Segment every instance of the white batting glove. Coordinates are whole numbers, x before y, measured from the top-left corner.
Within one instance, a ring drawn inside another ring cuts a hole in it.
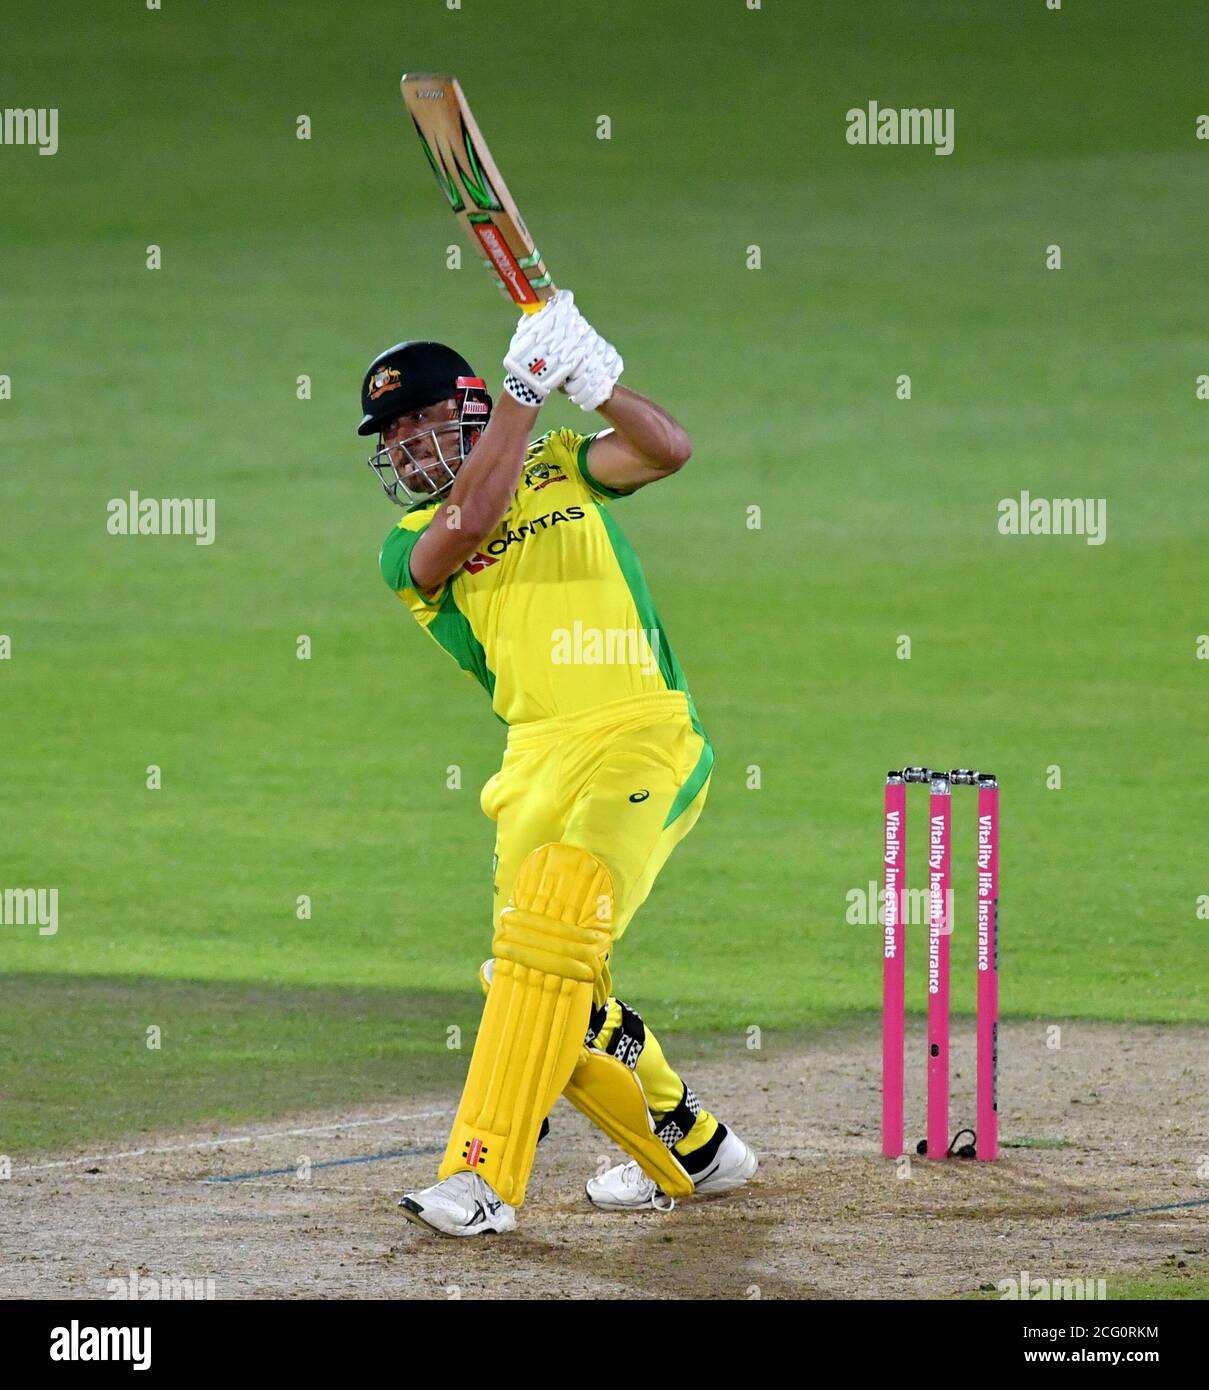
[[[531,315],[522,315],[504,359],[504,365],[508,373],[504,383],[505,389],[524,405],[540,405],[551,391],[561,386],[583,357],[582,342],[592,330],[574,303],[574,296],[570,290],[558,290],[542,309]]]
[[[580,349],[587,347],[586,356],[565,382],[564,390],[569,398],[584,410],[590,412],[595,410],[612,396],[614,387],[624,368],[623,360],[614,347],[600,336],[595,330],[590,330],[590,339],[580,343]]]

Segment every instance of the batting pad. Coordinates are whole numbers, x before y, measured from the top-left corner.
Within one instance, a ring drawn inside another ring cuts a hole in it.
[[[674,1153],[657,1137],[641,1080],[635,1070],[611,1055],[586,1045],[562,1095],[587,1118],[623,1149],[666,1194],[675,1197],[689,1196],[694,1190],[693,1181]],[[480,982],[485,994],[490,993],[495,961],[487,960],[480,969]]]
[[[688,1197],[695,1190],[693,1181],[671,1150],[656,1136],[641,1082],[635,1072],[614,1057],[590,1047],[582,1049],[580,1061],[563,1093],[566,1099],[638,1163],[645,1174],[656,1182],[665,1194],[674,1197]]]
[[[613,892],[609,871],[597,858],[577,846],[551,843],[534,850],[522,864],[493,939],[494,971],[460,1104],[439,1174],[442,1179],[460,1171],[476,1171],[510,1205],[521,1206],[533,1162],[540,1125],[570,1079],[582,1051],[592,1003],[593,988],[611,944]]]

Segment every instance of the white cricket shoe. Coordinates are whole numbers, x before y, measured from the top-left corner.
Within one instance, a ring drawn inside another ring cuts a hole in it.
[[[611,1168],[602,1175],[588,1180],[584,1189],[590,1202],[599,1208],[607,1210],[636,1210],[649,1208],[665,1212],[671,1211],[675,1204],[674,1199],[665,1195],[653,1180],[646,1175],[635,1160]]]
[[[513,1231],[516,1226],[516,1210],[502,1200],[479,1175],[468,1172],[459,1172],[423,1190],[404,1194],[398,1204],[407,1219],[447,1236],[462,1237]]]
[[[598,1208],[609,1210],[635,1210],[649,1208],[669,1212],[675,1204],[642,1170],[635,1160],[612,1168],[601,1176],[587,1181],[586,1192],[589,1199]],[[711,1164],[695,1182],[694,1196],[718,1195],[740,1186],[749,1180],[757,1170],[758,1160],[753,1150],[732,1131],[728,1129]]]
[[[711,1165],[695,1181],[694,1195],[718,1195],[743,1185],[754,1175],[758,1167],[758,1155],[732,1130],[728,1129]]]

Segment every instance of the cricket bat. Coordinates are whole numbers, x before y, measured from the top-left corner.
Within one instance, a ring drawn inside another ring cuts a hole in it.
[[[527,313],[536,312],[557,290],[482,136],[456,78],[445,74],[412,73],[402,76],[401,91],[429,163],[457,219],[502,292]]]

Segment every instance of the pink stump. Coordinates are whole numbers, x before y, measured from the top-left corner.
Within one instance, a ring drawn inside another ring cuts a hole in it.
[[[927,1127],[927,1157],[938,1160],[946,1158],[949,1141],[949,1021],[951,913],[951,800],[949,779],[943,775],[934,775],[931,781],[928,860],[929,874]]]
[[[998,1081],[998,926],[999,890],[998,844],[999,830],[999,794],[997,782],[988,779],[979,783],[978,811],[977,1040],[977,1092],[976,1151],[978,1160],[995,1160],[998,1155],[997,1085]]]
[[[884,840],[883,987],[883,1042],[882,1151],[887,1158],[901,1155],[904,1147],[904,966],[905,936],[903,912],[905,898],[906,788],[900,775],[893,773],[888,776],[885,791]]]

